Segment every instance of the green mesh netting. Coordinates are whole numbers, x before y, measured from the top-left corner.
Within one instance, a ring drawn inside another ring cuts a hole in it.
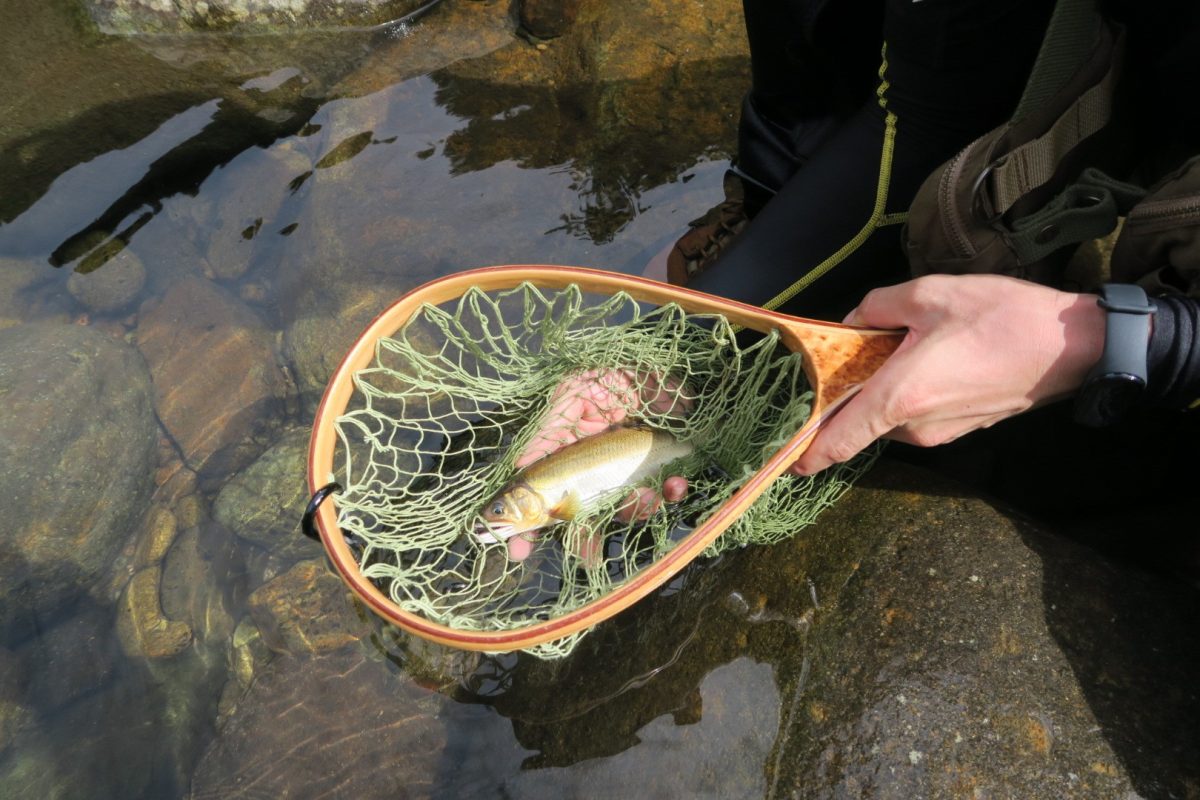
[[[351,541],[363,573],[403,609],[459,630],[506,630],[557,617],[603,595],[666,552],[736,491],[807,419],[811,397],[798,354],[787,351],[773,334],[745,344],[722,316],[688,314],[677,306],[648,307],[625,295],[587,295],[575,287],[553,292],[527,285],[494,294],[473,290],[445,307],[426,306],[403,329],[377,343],[375,362],[355,375],[356,396],[338,423],[337,479],[345,488],[338,498],[339,524]],[[485,543],[474,533],[483,507],[514,477],[514,463],[546,425],[562,426],[563,386],[604,386],[612,420],[663,429],[694,446],[693,454],[663,470],[689,478],[688,496],[643,520],[623,521],[615,516],[628,492],[602,497],[571,520],[541,533],[529,558],[514,561],[504,543]],[[811,523],[869,465],[870,456],[810,478],[782,476],[708,549],[707,556],[739,546],[777,542]],[[540,658],[560,657],[570,652],[581,633],[529,649]]]

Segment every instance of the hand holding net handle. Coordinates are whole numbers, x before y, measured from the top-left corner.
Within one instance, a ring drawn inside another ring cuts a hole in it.
[[[316,512],[317,527],[332,564],[355,593],[376,613],[412,633],[453,647],[490,651],[513,651],[563,637],[613,616],[659,587],[700,554],[780,475],[805,451],[813,436],[901,344],[904,332],[861,328],[795,317],[647,279],[586,268],[554,266],[502,266],[465,271],[425,284],[400,298],[373,321],[354,344],[332,376],[318,409],[309,448],[308,479],[311,494],[332,480],[337,418],[346,410],[354,389],[352,375],[372,363],[376,342],[403,327],[427,304],[435,305],[456,300],[473,287],[487,292],[514,288],[526,282],[542,288],[561,289],[576,284],[582,291],[608,295],[624,292],[639,301],[660,305],[674,302],[689,313],[719,313],[738,326],[766,333],[777,329],[785,346],[804,355],[804,369],[814,393],[812,413],[805,425],[725,503],[663,557],[605,595],[562,616],[516,629],[497,631],[457,630],[402,610],[359,572],[358,566],[337,525],[334,502],[324,502]]]

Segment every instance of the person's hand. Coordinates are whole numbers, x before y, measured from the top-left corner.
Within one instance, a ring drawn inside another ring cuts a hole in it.
[[[580,439],[600,433],[626,420],[631,409],[645,408],[654,413],[680,415],[690,412],[693,402],[675,381],[624,369],[587,370],[571,376],[555,389],[543,426],[515,462],[516,468],[520,469]],[[617,515],[626,521],[648,517],[659,509],[663,501],[676,502],[685,496],[688,482],[681,476],[671,476],[664,481],[661,493],[649,487],[638,487],[626,498]],[[526,559],[534,547],[536,535],[513,536],[507,541],[509,557],[515,560]],[[578,554],[586,564],[598,561],[602,544],[598,537],[583,537]]]
[[[846,319],[846,323],[882,328],[908,328],[908,333],[896,352],[825,426],[790,471],[809,476],[835,463],[847,461],[876,439],[884,437],[922,446],[939,445],[1039,405],[1068,396],[1080,387],[1088,369],[1100,359],[1106,320],[1093,295],[1073,294],[1006,277],[986,275],[958,276],[935,275],[870,292]]]

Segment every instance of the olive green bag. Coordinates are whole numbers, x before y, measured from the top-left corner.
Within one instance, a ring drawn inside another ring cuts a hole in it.
[[[1101,17],[1093,0],[1059,0],[1018,108],[1008,122],[974,141],[926,179],[912,203],[904,235],[905,245],[913,273],[995,273],[1055,284],[1065,260],[1061,255],[1065,246],[1108,234],[1119,216],[1141,197],[1143,189],[1113,180],[1093,167],[1100,155],[1113,151],[1113,101],[1120,74],[1124,32]]]
[[[1181,293],[1200,298],[1200,156],[1191,159],[1148,189],[1109,177],[1107,157],[1122,150],[1113,117],[1123,51],[1124,30],[1102,18],[1094,0],[1059,0],[1021,101],[1010,121],[974,141],[926,179],[913,201],[903,236],[912,274],[1002,274],[1062,287],[1064,268],[1076,244],[1111,234],[1122,217],[1126,218],[1111,257],[1109,280],[1140,283],[1151,294]]]
[[[1139,283],[1150,295],[1177,293],[1200,299],[1200,155],[1189,160],[1150,189],[1144,198],[1129,210],[1112,254],[1111,279],[1116,282]]]

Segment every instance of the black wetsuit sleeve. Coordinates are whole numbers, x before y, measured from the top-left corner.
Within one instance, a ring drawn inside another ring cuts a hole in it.
[[[1148,351],[1148,368],[1147,401],[1155,407],[1186,408],[1200,399],[1200,300],[1181,296],[1154,297],[1156,308]]]

